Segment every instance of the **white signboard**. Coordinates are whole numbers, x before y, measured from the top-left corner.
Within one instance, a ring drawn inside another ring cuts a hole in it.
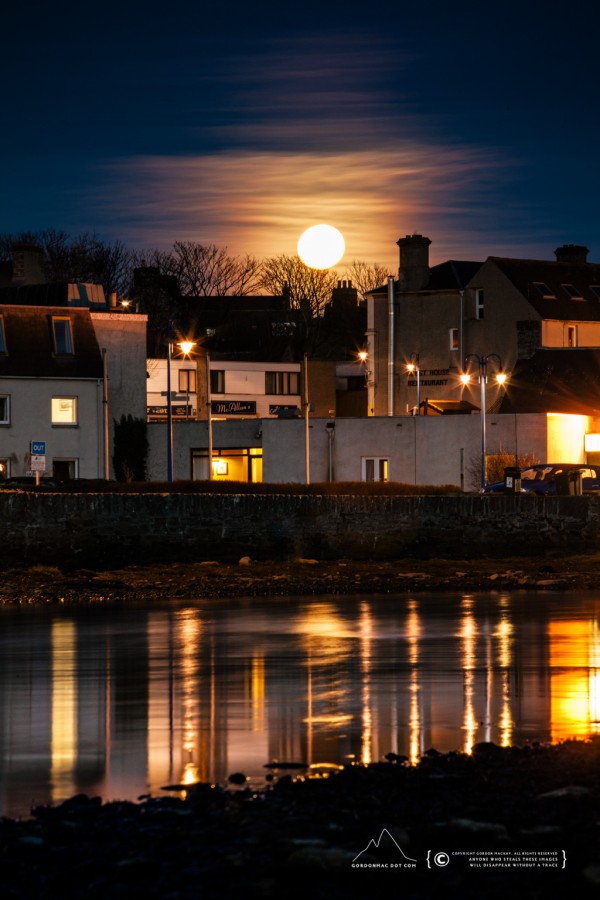
[[[35,455],[31,454],[31,472],[46,472],[46,457],[39,455]]]

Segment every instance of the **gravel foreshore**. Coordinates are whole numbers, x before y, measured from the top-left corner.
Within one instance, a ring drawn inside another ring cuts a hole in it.
[[[348,766],[327,776],[310,778],[281,769],[275,772],[271,786],[263,792],[198,784],[185,794],[101,804],[100,799],[77,795],[59,806],[34,809],[31,819],[0,821],[0,881],[3,898],[161,898],[230,898],[313,897],[331,900],[368,896],[376,891],[387,897],[426,898],[449,894],[469,898],[546,898],[570,891],[582,898],[597,897],[600,886],[600,741],[571,741],[555,746],[501,748],[492,744],[478,744],[471,755],[427,752],[416,767],[391,754],[378,764]]]
[[[192,563],[177,563],[124,567],[110,571],[78,569],[71,560],[62,567],[37,566],[4,570],[0,586],[0,604],[74,602],[95,603],[121,600],[214,599],[245,596],[338,595],[363,593],[386,594],[401,592],[446,591],[473,592],[495,590],[588,590],[600,586],[600,554],[569,557],[519,557],[508,559],[451,560],[445,559],[400,559],[392,561],[373,561],[296,559],[288,562],[256,560],[244,556],[235,564],[209,560]]]

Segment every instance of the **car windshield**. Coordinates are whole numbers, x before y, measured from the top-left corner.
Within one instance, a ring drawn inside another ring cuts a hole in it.
[[[548,466],[544,467],[538,467],[524,470],[521,475],[521,480],[543,480],[552,473],[554,467]]]

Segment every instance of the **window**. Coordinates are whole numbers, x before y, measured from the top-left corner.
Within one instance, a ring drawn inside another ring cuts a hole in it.
[[[455,351],[459,350],[459,332],[458,328],[451,328],[449,332],[449,342],[450,350]]]
[[[269,395],[288,395],[292,394],[297,395],[300,393],[300,372],[293,372],[280,371],[278,372],[265,372],[265,394]]]
[[[388,482],[389,458],[379,458],[362,458],[361,474],[363,482]]]
[[[75,479],[78,477],[78,459],[54,458],[52,474],[53,479],[58,482],[63,482]]]
[[[546,284],[542,282],[534,282],[533,286],[541,296],[545,299],[556,299],[556,296]]]
[[[211,394],[220,394],[225,393],[225,374],[224,370],[211,370],[210,375],[210,388]]]
[[[4,322],[2,317],[0,315],[0,354],[6,354],[7,350],[6,349],[6,344],[4,328]]]
[[[179,393],[196,393],[196,368],[192,369],[179,369]]]
[[[573,348],[577,346],[577,326],[573,325],[567,325],[567,347]]]
[[[475,315],[476,319],[481,320],[484,318],[484,289],[475,289]]]
[[[10,397],[7,395],[0,395],[0,424],[6,425],[10,424]]]
[[[572,284],[562,284],[561,286],[565,291],[568,295],[570,299],[582,301],[584,298],[579,289]]]
[[[600,285],[590,285],[590,289],[596,297],[596,298],[600,300]]]
[[[53,397],[51,407],[52,413],[51,420],[54,425],[77,425],[77,397]]]
[[[54,345],[54,350],[56,354],[63,355],[69,355],[73,354],[73,344],[71,330],[71,323],[70,319],[64,318],[52,318]]]
[[[7,480],[10,476],[10,470],[9,461],[6,457],[0,460],[0,481]]]

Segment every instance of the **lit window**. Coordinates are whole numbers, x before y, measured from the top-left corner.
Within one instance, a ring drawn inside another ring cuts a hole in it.
[[[52,424],[63,425],[73,425],[77,424],[77,397],[52,397]]]
[[[533,285],[541,296],[545,299],[556,299],[555,295],[549,287],[545,283],[541,282],[534,282]]]
[[[476,289],[475,294],[475,311],[476,319],[480,320],[484,318],[484,289]]]
[[[451,328],[449,331],[449,346],[451,351],[455,351],[459,350],[459,332],[458,328]]]
[[[196,393],[196,369],[179,369],[179,393]]]
[[[211,394],[220,394],[225,393],[225,374],[224,370],[211,370],[210,375],[210,386]]]
[[[5,459],[0,459],[0,481],[8,479],[10,475],[10,465],[8,459],[4,458]]]
[[[388,482],[389,458],[362,458],[362,481],[367,482]]]
[[[71,320],[64,318],[53,318],[52,323],[53,327],[54,347],[55,353],[61,355],[68,355],[73,354],[73,345],[71,329]]]
[[[3,319],[4,318],[0,317],[0,354],[6,354],[7,350],[6,349],[6,344]]]
[[[600,285],[590,285],[590,289],[599,300],[600,300]]]
[[[576,300],[585,300],[579,289],[572,284],[564,284],[560,286],[565,290],[565,291],[571,299]]]
[[[0,424],[7,425],[5,424],[10,424],[10,399],[8,395],[2,395],[0,398]]]
[[[297,372],[280,372],[265,372],[265,394],[270,395],[298,395],[300,391],[300,374]]]

